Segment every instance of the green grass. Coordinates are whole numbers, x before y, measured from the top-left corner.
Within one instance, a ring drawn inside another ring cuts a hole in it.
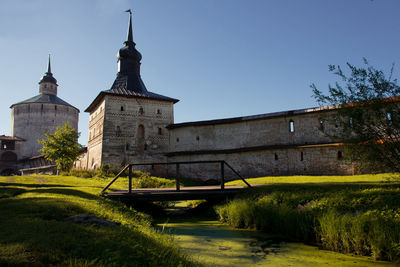
[[[396,176],[389,174],[377,175],[316,177],[309,176],[281,177],[265,177],[257,179],[249,179],[254,184],[267,184],[267,185],[247,190],[235,199],[225,204],[215,207],[220,219],[235,227],[248,228],[255,228],[266,232],[278,234],[292,240],[298,240],[318,244],[324,248],[345,253],[354,253],[360,255],[371,255],[376,259],[384,259],[398,262],[400,255],[400,182],[388,179]]]
[[[146,215],[129,208],[118,202],[114,202],[103,198],[98,195],[102,187],[106,184],[104,179],[85,179],[67,176],[48,176],[37,175],[20,177],[0,177],[0,266],[23,266],[27,265],[46,266],[52,265],[63,266],[193,266],[197,264],[181,253],[169,236],[158,232],[153,229],[150,218]],[[79,224],[68,222],[64,219],[77,214],[90,214],[101,218],[119,223],[116,227]],[[124,185],[123,181],[119,181],[113,188]]]
[[[387,174],[370,174],[364,175],[342,176],[275,176],[267,177],[249,178],[245,180],[251,184],[276,184],[280,183],[284,184],[289,183],[289,184],[293,183],[297,184],[302,183],[327,183],[360,182],[378,182],[395,180],[399,178],[399,174],[385,173]],[[225,183],[227,185],[245,185],[242,180],[236,180]]]

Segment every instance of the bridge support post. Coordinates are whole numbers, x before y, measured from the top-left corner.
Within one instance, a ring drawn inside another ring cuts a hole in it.
[[[176,191],[180,191],[180,187],[179,174],[179,164],[176,164],[176,176],[175,174],[176,178]]]
[[[221,190],[224,190],[224,179],[225,181],[224,176],[224,161],[221,161]]]
[[[129,193],[132,193],[132,165],[130,165],[129,168],[129,188],[128,186]]]

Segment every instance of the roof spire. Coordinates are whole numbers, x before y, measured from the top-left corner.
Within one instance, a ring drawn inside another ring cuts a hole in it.
[[[49,53],[48,63],[48,67],[47,74],[51,74],[51,66],[50,55]]]
[[[127,42],[126,40],[125,44],[132,43],[133,43],[133,39],[132,26],[132,13],[131,9],[129,9],[124,12],[129,12],[130,14],[129,20],[129,24],[127,36]]]

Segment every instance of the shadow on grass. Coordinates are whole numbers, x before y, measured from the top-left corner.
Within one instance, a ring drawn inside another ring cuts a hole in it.
[[[69,185],[51,184],[33,184],[15,183],[8,183],[0,182],[0,186],[15,186],[32,188],[49,187],[80,187],[78,186]]]
[[[188,266],[192,265],[185,257],[180,255],[171,242],[157,234],[149,232],[148,234],[140,230],[142,226],[138,225],[110,227],[103,226],[99,227],[72,223],[64,221],[66,217],[82,213],[91,213],[89,209],[70,202],[62,198],[28,198],[14,199],[10,198],[0,201],[0,242],[2,249],[0,249],[0,265],[28,265],[32,264],[40,266],[57,265],[65,265],[70,259],[94,262],[98,265],[112,266],[179,266],[177,265]],[[90,199],[94,199],[88,194],[61,190],[61,193],[75,194]],[[129,209],[124,212],[129,213]]]

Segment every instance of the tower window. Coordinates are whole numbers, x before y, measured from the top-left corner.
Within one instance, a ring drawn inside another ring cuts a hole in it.
[[[159,109],[157,109],[157,114],[160,115],[161,114],[161,110]]]
[[[139,114],[142,114],[140,115],[144,114],[144,110],[143,107],[140,107],[139,110]]]
[[[277,160],[278,160],[278,154],[276,152],[274,155],[274,159]]]
[[[158,130],[158,134],[161,135],[162,135],[162,128],[159,127]]]
[[[41,104],[41,110],[43,110],[43,104]]]
[[[338,151],[337,156],[338,161],[339,160],[343,158],[343,156],[342,151]]]
[[[295,131],[294,122],[295,121],[291,120],[289,122],[289,132],[292,133]]]
[[[302,151],[301,153],[300,157],[301,155],[300,160],[303,161],[304,159],[304,155]]]
[[[116,129],[116,136],[121,136],[121,131],[120,126],[117,126]]]
[[[120,109],[120,111],[124,111],[124,106],[121,106]]]
[[[196,140],[199,141],[200,137],[199,139],[199,136],[196,136]]]
[[[176,142],[179,142],[180,141],[179,138],[176,138]]]
[[[130,144],[128,143],[126,143],[126,150],[128,151],[130,148]]]
[[[57,110],[57,106],[55,104],[54,109]]]

